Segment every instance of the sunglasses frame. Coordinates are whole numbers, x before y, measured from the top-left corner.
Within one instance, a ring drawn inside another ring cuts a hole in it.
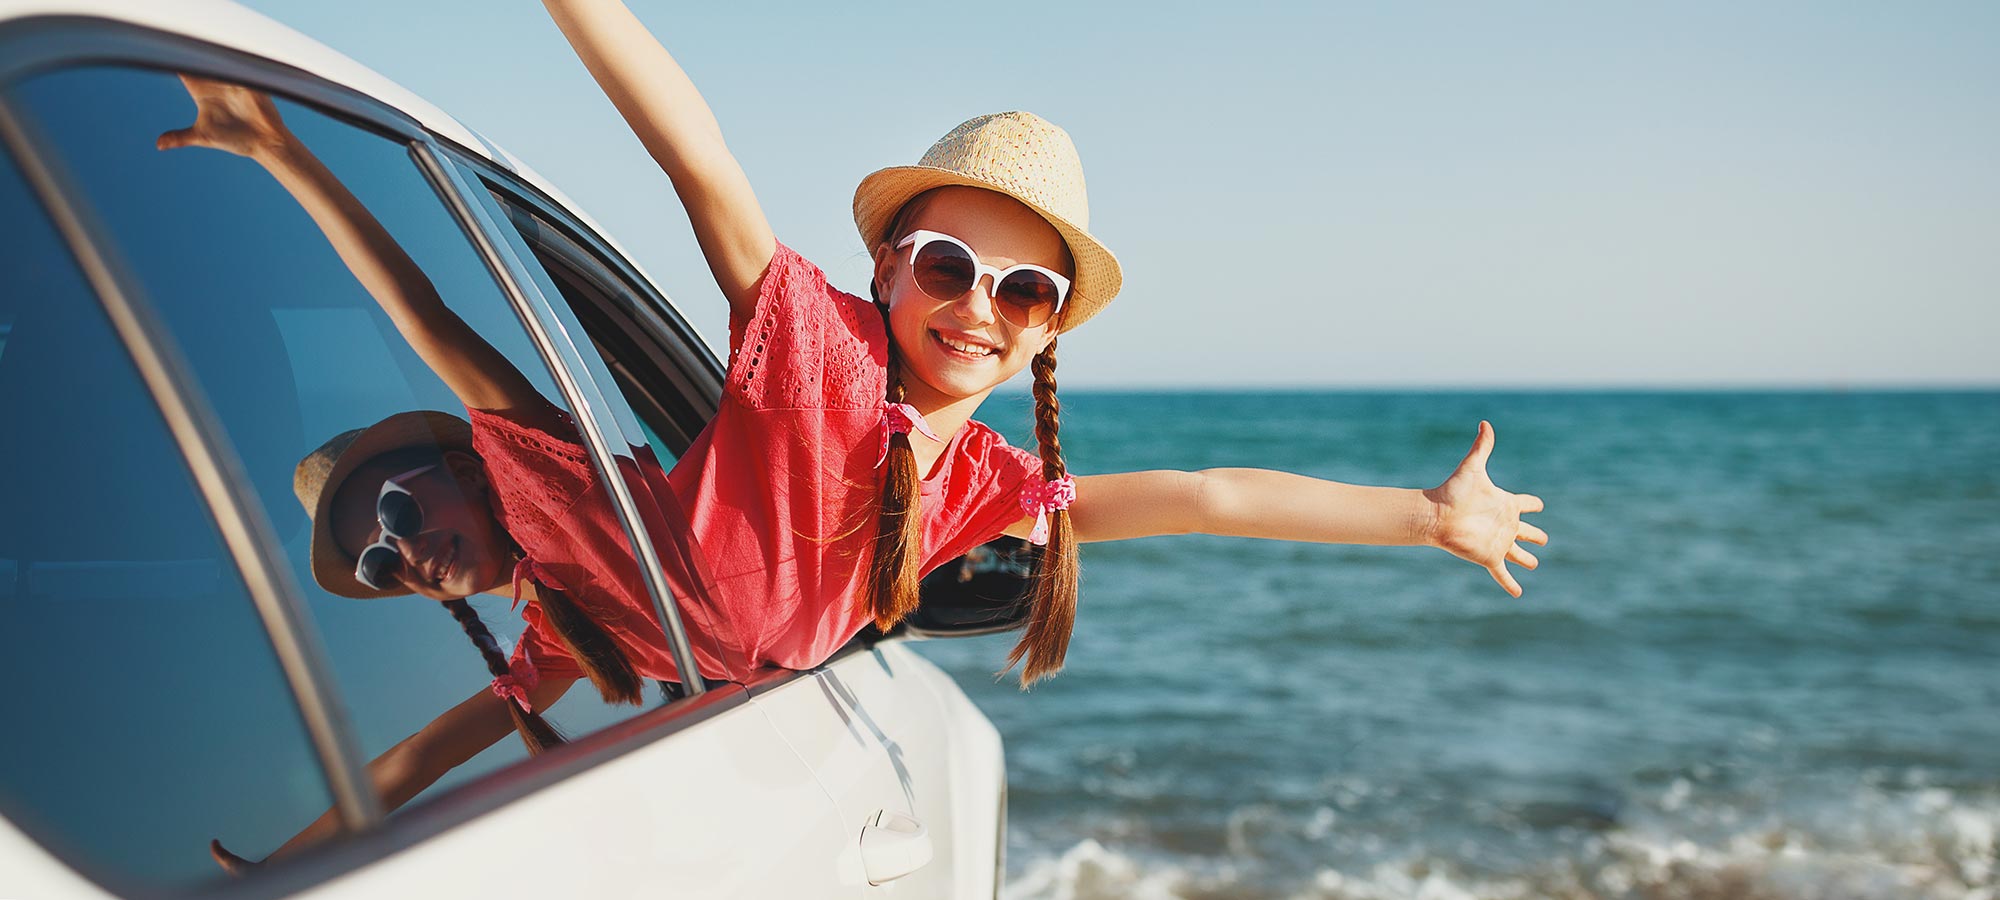
[[[1039,273],[1051,279],[1058,289],[1054,307],[1044,325],[1060,316],[1071,292],[1072,282],[1066,276],[1042,266],[1028,263],[1019,263],[1002,269],[982,263],[976,252],[965,242],[951,235],[929,230],[916,230],[897,244],[895,249],[910,248],[907,264],[912,268],[912,280],[925,295],[944,302],[956,301],[958,297],[940,297],[930,294],[915,277],[914,266],[917,258],[923,248],[933,241],[945,241],[963,250],[974,266],[974,281],[967,291],[975,290],[990,274],[991,278],[986,293],[1001,316],[1019,327],[1037,327],[1020,323],[1005,315],[997,296],[1000,284],[1007,276],[1018,271],[1029,271]]]
[[[375,515],[382,535],[357,554],[354,574],[357,581],[370,588],[377,590],[388,590],[388,586],[376,584],[362,572],[365,560],[370,552],[378,548],[386,549],[401,559],[402,555],[400,549],[390,542],[391,538],[406,539],[415,535],[396,534],[381,512],[381,501],[394,492],[411,496],[411,502],[415,504],[421,521],[422,509],[411,491],[401,485],[400,481],[425,473],[438,466],[436,462],[384,479],[375,503]]]

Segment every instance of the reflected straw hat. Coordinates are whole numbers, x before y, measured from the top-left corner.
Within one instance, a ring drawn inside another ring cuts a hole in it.
[[[979,116],[960,124],[934,143],[916,165],[885,168],[866,176],[857,187],[853,203],[854,218],[865,245],[871,249],[884,239],[895,216],[909,200],[925,191],[944,186],[970,186],[999,192],[1028,206],[1052,224],[1067,243],[1075,264],[1073,284],[1061,322],[1061,331],[1071,330],[1100,311],[1121,290],[1122,271],[1113,253],[1088,232],[1088,209],[1082,163],[1066,131],[1030,112],[1014,111]]]
[[[358,599],[374,599],[411,593],[402,588],[376,589],[361,582],[353,575],[357,560],[338,546],[331,531],[331,506],[341,484],[358,468],[379,455],[417,447],[473,452],[471,425],[459,416],[437,411],[410,411],[389,416],[366,428],[349,430],[330,439],[300,461],[294,471],[294,494],[311,517],[310,567],[314,578],[322,588],[336,595]]]

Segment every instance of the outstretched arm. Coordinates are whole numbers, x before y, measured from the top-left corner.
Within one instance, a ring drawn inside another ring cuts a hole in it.
[[[1200,533],[1326,543],[1436,546],[1484,568],[1513,596],[1523,592],[1504,563],[1535,569],[1539,561],[1515,541],[1546,544],[1548,534],[1519,517],[1544,508],[1539,497],[1502,491],[1486,475],[1485,464],[1494,444],[1493,428],[1483,421],[1472,451],[1441,486],[1427,490],[1358,486],[1262,469],[1214,469],[1197,472],[1151,471],[1079,477],[1071,514],[1079,541],[1115,540],[1164,534]],[[1033,522],[1024,519],[1008,532],[1024,536]]]
[[[515,731],[506,700],[484,688],[368,763],[365,771],[385,813],[395,811],[453,769]],[[274,859],[339,834],[342,827],[337,812],[331,809],[272,853]],[[544,711],[561,699],[576,681],[570,678],[545,678],[529,693],[529,702],[536,711]],[[219,841],[212,841],[210,849],[218,864],[234,875],[255,864],[225,849]]]
[[[754,290],[774,254],[774,237],[745,174],[726,146],[719,124],[688,76],[620,0],[544,0],[548,11],[598,84],[672,182],[719,288],[730,303],[733,321],[748,320],[755,301]]]
[[[288,129],[267,94],[239,85],[185,75],[180,76],[197,107],[197,120],[189,127],[163,133],[155,143],[160,150],[202,146],[243,156],[262,165],[304,209],[363,288],[380,305],[415,351],[469,409],[537,409],[547,404],[525,376],[446,305],[419,266],[343,183]]]

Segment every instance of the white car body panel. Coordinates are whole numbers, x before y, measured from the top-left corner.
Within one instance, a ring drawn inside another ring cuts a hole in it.
[[[891,643],[841,658],[809,680],[798,680],[757,695],[753,702],[769,710],[782,733],[820,777],[855,830],[882,810],[909,814],[927,828],[938,851],[929,864],[909,876],[872,888],[871,896],[993,896],[996,793],[990,780],[954,781],[953,758],[963,744],[976,757],[999,763],[999,739],[988,722],[986,731],[949,732],[939,725],[949,721],[931,683],[949,677],[902,645]],[[985,809],[983,820],[975,813],[960,814],[959,806]],[[966,844],[983,850],[983,856],[962,853]]]
[[[300,896],[325,899],[397,896],[486,898],[516,896],[624,898],[679,896],[733,898],[861,896],[862,880],[840,868],[841,857],[853,840],[809,768],[783,743],[759,709],[745,705],[523,798],[400,853],[326,883]]]

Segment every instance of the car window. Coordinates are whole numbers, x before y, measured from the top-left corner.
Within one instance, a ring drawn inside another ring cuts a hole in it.
[[[478,202],[535,291],[545,298],[563,333],[580,336],[577,363],[597,385],[616,385],[603,396],[604,410],[628,446],[618,449],[625,480],[640,517],[652,537],[690,645],[710,680],[742,681],[754,676],[738,623],[710,588],[718,583],[689,527],[688,485],[674,486],[667,473],[682,451],[700,434],[719,401],[721,379],[691,331],[668,326],[639,287],[578,237],[582,230],[558,221],[507,190],[484,181],[487,189]],[[476,169],[461,160],[455,163],[468,184],[482,184]]]
[[[448,709],[526,707],[535,684],[579,681],[544,718],[571,738],[665,702],[660,665],[672,655],[639,577],[634,553],[550,372],[483,257],[406,144],[292,100],[231,83],[132,68],[85,67],[42,74],[9,90],[114,243],[113,250],[169,329],[236,451],[303,590],[366,758],[384,758]],[[209,836],[252,860],[268,854],[314,820],[289,809],[285,815],[216,824],[211,833],[183,835],[204,865]],[[526,743],[509,733],[429,786],[427,796],[525,757]],[[610,676],[632,703],[609,703],[582,661],[610,645],[633,667]]]
[[[108,320],[10,158],[0,156],[0,353],[0,620],[8,637],[0,671],[8,695],[5,738],[0,740],[0,814],[106,885],[150,892],[196,888],[224,877],[205,851],[211,836],[278,832],[314,817],[330,803],[329,793],[266,633],[162,418]]]
[[[504,211],[508,222],[532,251],[535,261],[578,319],[640,428],[655,446],[687,447],[706,425],[719,401],[720,385],[705,352],[691,332],[675,328],[658,315],[644,292],[594,249],[588,247],[573,225],[562,223],[505,187],[488,181],[483,184]]]

